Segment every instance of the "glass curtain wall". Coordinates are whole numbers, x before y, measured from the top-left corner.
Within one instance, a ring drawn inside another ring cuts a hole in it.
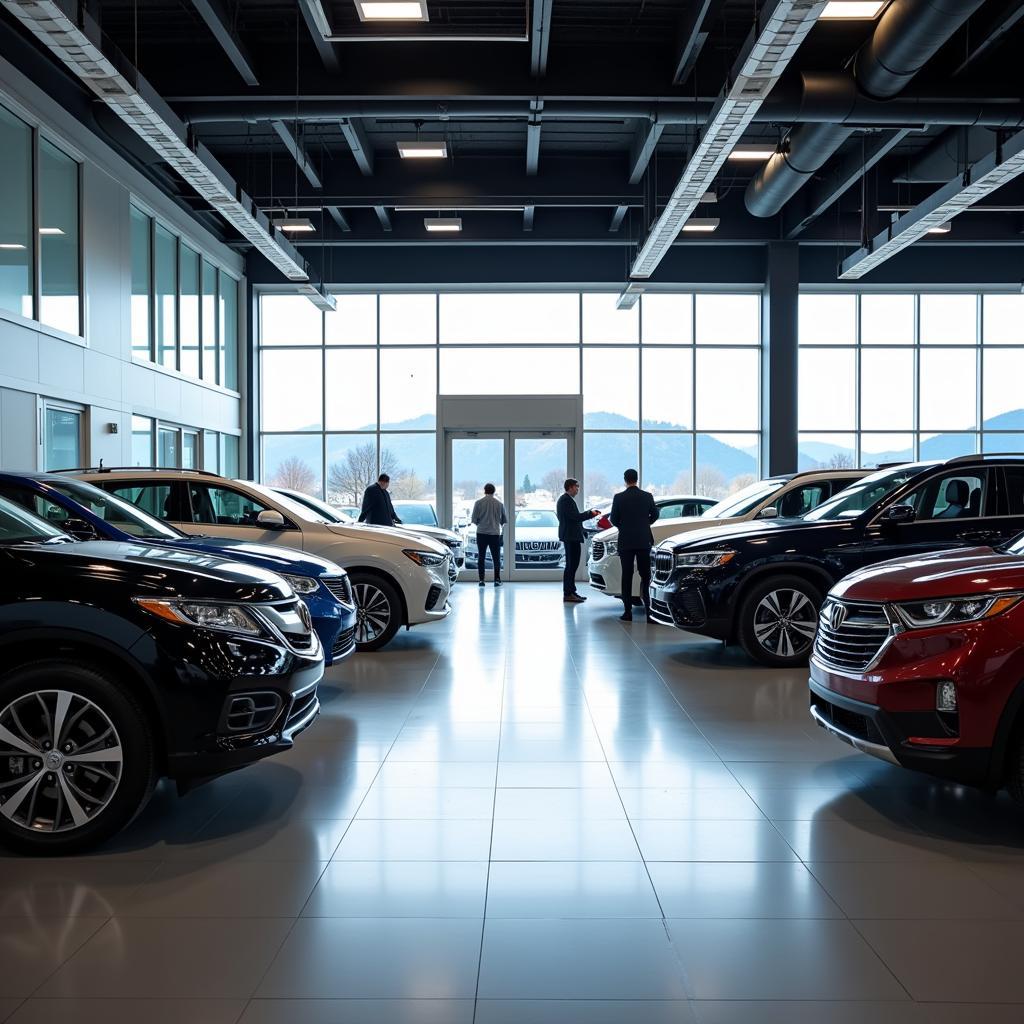
[[[985,451],[1024,451],[1024,395],[1018,386],[1024,366],[1024,295],[963,293],[861,294],[804,294],[800,301],[800,381],[799,396],[800,468],[866,466],[916,459],[943,459]]]
[[[620,486],[624,468],[638,467],[644,484],[659,494],[696,493],[718,498],[750,482],[759,475],[760,419],[760,297],[756,294],[646,294],[633,310],[616,310],[614,293],[562,293],[439,293],[341,295],[335,312],[322,314],[300,295],[262,295],[257,330],[260,356],[261,472],[263,481],[325,497],[339,506],[357,505],[365,487],[382,470],[389,472],[396,497],[434,499],[436,486],[436,395],[493,395],[584,394],[585,505],[604,505]]]

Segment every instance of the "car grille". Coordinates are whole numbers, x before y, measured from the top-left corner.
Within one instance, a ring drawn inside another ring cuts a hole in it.
[[[667,625],[675,625],[671,611],[667,603],[656,599],[652,597],[651,602],[651,615],[657,622]]]
[[[605,546],[604,542],[596,541],[592,543],[591,552],[591,556],[594,561],[601,561],[605,556]]]
[[[315,646],[315,637],[309,611],[304,602],[297,600],[273,605],[265,605],[260,608],[264,618],[281,637],[295,650],[300,652],[310,650]]]
[[[340,632],[332,648],[332,658],[338,658],[348,652],[354,643],[355,627],[353,627]]]
[[[812,692],[811,702],[821,716],[842,732],[846,734],[873,744],[884,745],[885,740],[874,721],[866,716],[842,707],[825,699]]]
[[[824,604],[820,613],[814,651],[816,658],[826,665],[848,670],[863,671],[873,663],[892,634],[891,625],[882,605],[844,602],[829,598]]]
[[[561,541],[517,541],[515,545],[516,550],[525,552],[542,551],[560,551],[562,546]]]
[[[347,576],[322,577],[322,582],[337,600],[341,602],[349,605],[353,604],[353,597],[350,580]]]
[[[317,688],[313,687],[308,692],[298,695],[294,700],[286,721],[282,730],[282,735],[287,738],[292,738],[310,724],[316,716],[319,710]]]
[[[653,579],[657,582],[662,583],[668,580],[672,572],[674,560],[674,555],[670,552],[655,551],[653,562]]]
[[[425,611],[432,611],[435,607],[442,594],[442,588],[436,585],[432,585],[429,589],[425,604]]]

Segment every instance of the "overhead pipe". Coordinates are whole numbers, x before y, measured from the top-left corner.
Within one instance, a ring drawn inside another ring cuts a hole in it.
[[[872,36],[854,56],[852,79],[858,90],[874,100],[886,101],[901,92],[913,77],[982,5],[985,0],[894,0],[881,17]],[[749,183],[745,196],[747,211],[758,217],[774,217],[855,131],[847,121],[832,124],[801,125],[790,134],[784,151],[773,156]]]

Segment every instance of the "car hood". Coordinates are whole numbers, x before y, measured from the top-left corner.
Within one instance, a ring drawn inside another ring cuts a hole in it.
[[[685,546],[689,548],[709,543],[719,547],[726,543],[734,541],[740,542],[754,540],[781,530],[832,528],[840,524],[830,521],[819,523],[809,523],[799,519],[765,519],[752,521],[725,520],[723,526],[708,525],[710,521],[702,520],[703,528],[695,528],[688,532],[685,528],[660,542],[659,547],[667,549]]]
[[[875,601],[897,601],[937,599],[1024,590],[1024,556],[999,553],[987,547],[933,553],[917,557],[893,559],[855,572],[843,579],[831,592],[835,596],[852,600]]]
[[[51,572],[60,576],[69,592],[74,593],[74,579],[87,579],[94,584],[105,582],[131,588],[141,596],[218,600],[266,602],[283,600],[293,596],[291,589],[276,573],[217,554],[153,544],[103,541],[88,541],[53,545],[16,545],[5,549],[40,572]]]
[[[258,566],[273,572],[316,577],[345,575],[345,570],[331,561],[293,549],[263,545],[228,538],[191,536],[177,541],[164,542],[176,549],[189,549],[222,554],[226,558]]]
[[[517,527],[515,531],[515,538],[517,542],[526,541],[558,541],[557,527]]]
[[[413,524],[404,524],[399,528],[404,532],[439,540],[442,544],[452,544],[461,543],[461,538],[458,533],[444,528],[431,526],[424,526]]]
[[[717,530],[722,527],[743,521],[732,517],[710,520],[700,516],[692,517],[675,517],[656,520],[651,527],[656,544],[665,539],[679,534],[702,530]],[[612,527],[596,534],[593,540],[606,542],[615,541],[618,536],[618,528]]]
[[[413,542],[424,550],[439,554],[448,554],[448,549],[438,541],[428,538],[417,532],[397,527],[388,527],[369,524],[332,524],[327,524],[327,529],[339,537],[365,542],[369,541],[408,549]]]

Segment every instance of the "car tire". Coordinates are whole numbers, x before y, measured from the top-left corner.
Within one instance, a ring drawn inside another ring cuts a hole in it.
[[[349,572],[357,612],[356,637],[356,652],[367,652],[379,650],[388,644],[401,626],[402,605],[398,591],[389,581],[373,573]]]
[[[806,663],[812,647],[823,597],[819,589],[801,577],[787,575],[773,577],[756,584],[747,592],[739,612],[738,633],[741,646],[751,658],[765,665],[775,667],[795,667]]]
[[[158,779],[157,748],[150,719],[137,699],[111,675],[67,658],[48,658],[22,665],[0,676],[0,836],[0,842],[19,853],[34,855],[71,855],[103,843],[127,826],[147,804]]]
[[[1006,787],[1015,802],[1024,804],[1024,722],[1018,722],[1010,741],[1006,757]]]

